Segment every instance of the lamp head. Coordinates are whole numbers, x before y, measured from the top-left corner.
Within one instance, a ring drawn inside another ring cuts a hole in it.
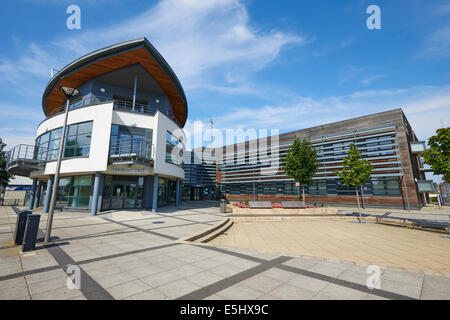
[[[70,99],[74,97],[80,93],[80,91],[78,89],[69,87],[67,86],[63,86],[58,89],[65,95],[67,99]]]

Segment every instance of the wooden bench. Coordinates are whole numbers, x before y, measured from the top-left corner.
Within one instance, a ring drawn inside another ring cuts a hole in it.
[[[282,207],[286,209],[304,209],[305,207],[301,201],[281,201]]]
[[[272,202],[270,201],[249,201],[249,205],[251,209],[272,209]]]

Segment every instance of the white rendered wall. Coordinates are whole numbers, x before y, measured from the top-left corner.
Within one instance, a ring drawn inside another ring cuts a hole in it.
[[[82,108],[69,111],[67,125],[88,121],[93,121],[92,133],[89,157],[68,159],[64,159],[61,163],[61,174],[75,173],[76,174],[105,171],[107,168],[110,136],[113,108],[113,103],[111,103]],[[45,121],[38,127],[37,135],[39,136],[47,131],[63,126],[64,120],[64,114],[60,114]],[[54,174],[56,169],[56,161],[46,163],[44,174],[47,175]]]
[[[61,175],[90,173],[97,172],[107,172],[108,166],[109,144],[112,124],[140,127],[139,128],[153,129],[152,143],[154,162],[154,173],[159,174],[163,177],[175,177],[180,179],[184,179],[184,171],[182,167],[166,162],[165,158],[166,146],[166,132],[177,133],[182,133],[182,130],[168,117],[159,111],[154,116],[138,113],[118,111],[113,110],[113,103],[107,103],[73,110],[69,112],[68,119],[68,125],[93,120],[93,125],[91,143],[89,157],[68,159],[63,159],[61,163]],[[40,124],[37,131],[37,136],[56,128],[63,127],[64,114],[60,114],[49,119]],[[44,175],[51,175],[55,173],[56,165],[56,160],[46,164],[45,168]]]
[[[168,131],[172,133],[178,132],[184,134],[177,124],[165,115],[158,111],[155,116],[156,121],[157,125],[157,130],[154,131],[153,138],[153,144],[156,145],[154,172],[163,176],[172,176],[177,177],[184,180],[184,171],[182,167],[166,162],[166,132]]]

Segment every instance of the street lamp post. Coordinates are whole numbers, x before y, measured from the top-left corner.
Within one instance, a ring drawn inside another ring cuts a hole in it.
[[[63,151],[64,147],[67,122],[69,109],[70,99],[74,97],[80,93],[78,89],[63,86],[58,89],[65,95],[66,99],[66,106],[65,110],[64,121],[58,154],[57,162],[56,166],[52,192],[51,197],[50,206],[48,214],[46,231],[45,238],[45,243],[50,242],[51,231],[54,211],[59,183],[59,176]]]

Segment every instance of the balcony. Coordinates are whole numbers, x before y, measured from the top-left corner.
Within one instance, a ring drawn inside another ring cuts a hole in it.
[[[146,166],[153,166],[155,146],[150,144],[149,142],[141,139],[131,139],[127,140],[122,140],[116,145],[111,144],[110,149],[109,158],[109,162],[113,165],[129,165],[138,164]]]
[[[114,110],[127,112],[131,112],[148,114],[154,116],[159,109],[159,105],[154,105],[154,106],[135,103],[133,107],[133,102],[122,100],[114,99],[109,97],[95,96],[91,94],[87,98],[85,97],[78,101],[74,102],[69,105],[69,110],[74,110],[86,107],[107,103],[114,103]],[[63,113],[65,109],[65,104],[49,113],[44,121],[52,117]],[[173,114],[164,112],[163,113],[167,116],[173,121],[180,127],[181,127],[178,121]]]
[[[12,174],[15,175],[28,177],[32,171],[41,169],[44,163],[40,158],[36,150],[35,146],[22,144],[15,147],[6,153],[6,170]]]

